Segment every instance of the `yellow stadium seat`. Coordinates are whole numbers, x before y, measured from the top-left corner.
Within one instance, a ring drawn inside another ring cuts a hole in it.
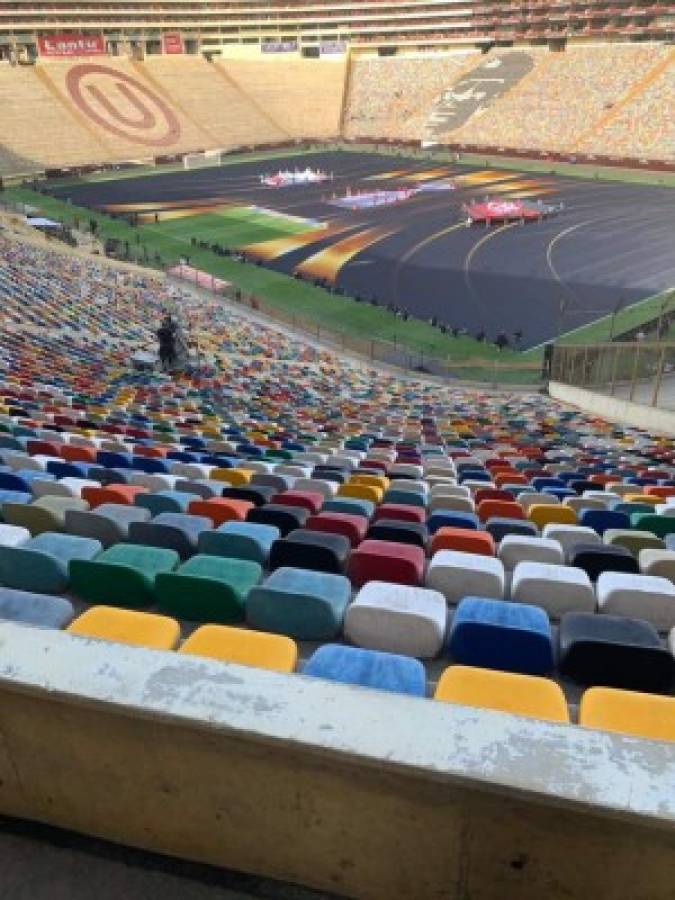
[[[239,486],[247,484],[253,475],[253,471],[240,468],[214,468],[210,474],[210,478],[217,481],[226,482],[233,486]]]
[[[560,505],[538,504],[531,505],[527,512],[527,517],[541,529],[546,525],[551,523],[573,525],[577,525],[577,516],[575,512],[572,508]]]
[[[103,606],[95,606],[90,608],[71,623],[67,630],[72,634],[109,641],[139,646],[152,649],[169,650],[175,649],[180,639],[180,624],[173,618],[156,614]]]
[[[297,663],[298,650],[295,641],[285,636],[220,625],[205,625],[198,628],[181,646],[180,653],[210,658],[226,662],[283,672],[293,672]]]
[[[499,711],[551,721],[569,723],[569,715],[566,700],[560,687],[553,681],[545,678],[459,665],[455,665],[445,669],[438,682],[434,696],[438,701]]]
[[[597,687],[586,690],[582,697],[579,710],[579,724],[586,727],[631,735],[649,739],[675,742],[675,697]]]
[[[358,474],[353,476],[349,480],[348,484],[357,484],[368,485],[381,488],[382,490],[386,490],[389,485],[389,479],[384,476]]]
[[[338,490],[338,496],[347,497],[351,497],[359,499],[364,499],[376,503],[380,503],[384,494],[383,489],[375,486],[349,482],[340,486]]]
[[[656,506],[656,505],[664,502],[660,497],[656,496],[638,493],[633,494],[628,494],[624,495],[623,500],[625,502],[650,504]]]

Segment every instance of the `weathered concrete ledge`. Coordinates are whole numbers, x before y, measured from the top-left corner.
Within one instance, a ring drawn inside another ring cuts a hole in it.
[[[319,681],[76,638],[67,634],[0,623],[0,812],[47,822],[131,845],[363,898],[534,898],[602,896],[603,900],[672,900],[675,877],[675,748],[670,745],[386,694]]]
[[[609,421],[644,429],[657,435],[675,436],[675,411],[657,408],[558,382],[549,382],[549,395],[560,401],[571,405],[587,413]]]

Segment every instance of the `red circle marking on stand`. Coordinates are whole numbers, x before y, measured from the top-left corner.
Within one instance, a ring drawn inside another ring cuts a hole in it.
[[[66,75],[66,87],[71,98],[80,111],[101,127],[126,141],[152,146],[170,147],[178,140],[181,130],[180,124],[175,114],[164,100],[136,79],[107,66],[95,64],[81,64],[72,67]],[[137,111],[138,117],[130,117],[119,110],[115,102],[115,94],[123,96]],[[97,102],[94,106],[90,97],[85,95],[85,89]],[[99,76],[87,84],[87,77]]]

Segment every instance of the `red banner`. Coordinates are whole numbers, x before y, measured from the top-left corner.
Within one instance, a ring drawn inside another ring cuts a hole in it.
[[[182,54],[184,50],[182,34],[178,32],[168,32],[162,34],[162,52],[165,54]]]
[[[47,57],[67,57],[98,56],[106,54],[105,42],[102,34],[94,34],[75,33],[71,34],[57,34],[38,37],[38,48],[40,56]]]

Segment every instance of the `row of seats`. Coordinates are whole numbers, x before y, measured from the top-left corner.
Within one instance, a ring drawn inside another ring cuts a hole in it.
[[[179,622],[166,616],[97,606],[92,607],[69,624],[67,631],[81,637],[118,642],[164,651],[177,650],[182,654],[287,673],[295,672],[298,665],[298,650],[294,640],[279,635],[219,625],[200,626],[181,644]],[[567,704],[559,686],[549,679],[456,664],[443,670],[433,695],[434,699],[441,702],[504,712],[561,723],[570,723]],[[424,668],[415,660],[394,654],[327,643],[318,648],[299,670],[307,676],[419,697],[425,697],[426,687]],[[585,691],[580,701],[578,723],[583,726],[660,740],[675,741],[675,699],[630,691],[594,687]]]

